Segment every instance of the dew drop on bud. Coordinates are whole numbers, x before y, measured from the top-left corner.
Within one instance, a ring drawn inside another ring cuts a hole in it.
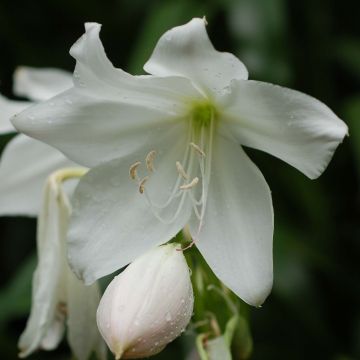
[[[171,341],[180,335],[189,322],[193,311],[193,292],[187,263],[182,252],[178,251],[179,245],[174,243],[157,247],[134,261],[119,275],[111,281],[100,302],[97,313],[97,322],[100,332],[110,349],[114,353],[116,358],[145,358],[157,354]],[[168,289],[166,297],[164,295],[163,289]],[[108,328],[109,319],[112,319]],[[133,290],[136,283],[136,291]]]

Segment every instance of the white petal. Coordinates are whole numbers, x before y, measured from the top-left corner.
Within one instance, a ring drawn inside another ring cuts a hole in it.
[[[215,50],[208,37],[205,27],[206,23],[205,19],[195,18],[185,25],[176,27],[166,32],[160,39],[157,44],[151,57],[143,68],[149,73],[161,76],[183,76],[191,80],[205,94],[210,95],[230,85],[231,79],[247,79],[248,73],[243,63],[232,54],[223,52],[219,52]]]
[[[213,165],[208,200],[204,222],[204,226],[198,235],[195,220],[191,225],[192,236],[197,239],[195,243],[209,265],[219,279],[248,304],[259,306],[265,299],[271,290],[273,277],[272,264],[273,211],[270,191],[262,175],[255,165],[248,158],[240,146],[219,136],[214,145]]]
[[[13,118],[13,122],[20,131],[58,148],[71,159],[85,166],[93,167],[99,164],[128,154],[136,150],[144,142],[148,142],[153,137],[161,136],[161,132],[166,132],[175,122],[188,114],[188,106],[185,100],[189,97],[196,99],[200,96],[188,80],[176,77],[167,78],[143,77],[135,77],[128,74],[119,69],[115,69],[107,58],[99,38],[100,24],[87,24],[85,35],[71,48],[71,53],[77,60],[76,70],[74,74],[75,88],[68,91],[48,101],[33,107],[27,111]]]
[[[10,100],[0,95],[0,134],[10,133],[15,131],[14,127],[10,121],[10,118],[17,113],[23,110],[27,107],[31,105],[31,102]]]
[[[139,151],[125,158],[112,161],[94,168],[82,178],[74,194],[74,209],[68,237],[69,261],[77,275],[89,283],[122,267],[150,248],[168,241],[184,226],[190,215],[190,203],[186,200],[174,222],[169,224],[171,218],[176,211],[178,202],[174,201],[159,214],[164,218],[164,222],[160,221],[153,213],[146,199],[147,194],[155,203],[162,203],[169,196],[178,177],[175,162],[183,156],[184,149],[187,145],[184,124],[173,126],[170,133],[161,135],[151,145],[144,143]],[[149,175],[149,179],[145,185],[145,193],[140,195],[138,182],[129,178],[129,167],[139,160],[143,163],[138,168],[139,179]],[[146,171],[145,160],[146,155],[153,150],[157,151],[154,162],[155,170],[152,174]]]
[[[173,76],[164,78],[152,76],[133,76],[120,69],[114,67],[106,55],[99,36],[101,25],[96,23],[86,23],[85,28],[86,32],[71,48],[70,53],[77,61],[74,73],[74,80],[75,86],[79,87],[84,92],[94,96],[115,99],[127,103],[154,108],[164,108],[164,110],[173,108],[179,98],[195,98],[200,96],[191,84],[190,80],[177,76]]]
[[[60,187],[49,181],[44,192],[42,212],[39,217],[37,233],[38,263],[33,279],[32,302],[31,314],[27,323],[26,328],[20,338],[19,345],[21,357],[25,357],[37,349],[42,346],[47,349],[51,349],[57,346],[62,336],[62,326],[59,322],[64,321],[64,311],[63,307],[66,300],[66,271],[67,267],[65,253],[65,240],[67,224],[70,210],[66,196]]]
[[[96,312],[100,299],[100,290],[97,282],[90,286],[85,286],[70,270],[68,271],[67,286],[68,294],[67,298],[68,322],[68,331],[67,335],[69,344],[72,352],[78,360],[87,360],[93,351],[103,355],[98,357],[101,359],[105,359],[106,350],[105,345],[101,337],[96,324]]]
[[[58,346],[62,339],[65,331],[65,317],[63,314],[59,314],[57,313],[52,322],[49,324],[47,329],[38,347],[44,350],[54,350]]]
[[[46,100],[72,87],[73,84],[72,79],[72,74],[64,70],[52,68],[35,68],[23,66],[16,69],[14,76],[14,92],[16,95],[26,97],[34,101],[41,101]]]
[[[18,135],[10,141],[3,152],[0,164],[0,215],[21,215],[36,216],[39,212],[44,184],[47,177],[54,171],[65,167],[76,166],[74,163],[69,161],[58,151],[36,140],[31,139],[23,135]]]
[[[230,347],[226,342],[224,336],[219,336],[217,337],[212,339],[206,342],[206,348],[209,358],[209,360],[231,360],[232,358],[231,354]]]
[[[233,81],[231,94],[225,98],[221,124],[221,130],[229,136],[238,140],[241,144],[265,151],[285,161],[299,170],[312,179],[318,177],[326,168],[336,148],[347,133],[347,126],[325,105],[319,101],[309,96],[299,92],[271,84],[254,81]]]
[[[43,103],[31,108],[26,114],[30,115],[21,114],[15,118],[14,123],[19,130],[30,136],[46,142],[62,151],[68,157],[79,164],[89,167],[93,167],[102,163],[134,152],[145,143],[151,143],[153,137],[159,137],[162,133],[167,131],[178,121],[177,117],[170,114],[164,114],[156,110],[142,108],[135,106],[114,101],[110,101],[84,96],[77,89],[73,89],[51,100],[54,105],[50,107],[48,103]],[[67,100],[72,102],[72,105],[66,105]],[[47,119],[51,119],[51,123],[47,124]],[[29,116],[33,120],[25,119]]]

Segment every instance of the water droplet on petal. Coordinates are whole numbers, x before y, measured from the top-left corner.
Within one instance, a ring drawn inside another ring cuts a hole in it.
[[[169,322],[172,320],[172,316],[171,316],[170,312],[167,312],[165,316],[165,320]]]

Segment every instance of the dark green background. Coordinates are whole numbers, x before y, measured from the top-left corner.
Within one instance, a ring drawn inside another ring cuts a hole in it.
[[[251,309],[250,322],[254,343],[253,359],[267,360],[292,359],[324,359],[341,360],[360,359],[360,229],[359,192],[360,170],[360,81],[359,2],[348,0],[305,0],[301,1],[269,0],[216,0],[204,2],[193,0],[125,0],[94,1],[54,0],[20,1],[0,0],[0,93],[12,97],[12,73],[17,66],[58,67],[72,71],[74,62],[68,53],[69,48],[83,32],[83,23],[88,20],[103,23],[102,37],[105,48],[113,63],[132,73],[140,73],[158,38],[165,30],[185,22],[196,16],[207,16],[209,34],[217,49],[233,52],[248,66],[250,78],[276,83],[302,91],[319,99],[331,107],[350,127],[350,135],[339,148],[325,173],[316,181],[309,180],[295,169],[264,153],[248,151],[263,172],[272,190],[275,213],[274,257],[275,263],[275,280],[273,292],[261,309]],[[30,281],[35,262],[35,219],[2,217],[0,223],[0,359],[16,359],[16,341],[24,326],[30,303]],[[162,355],[161,359],[183,359],[184,340],[173,343]],[[65,344],[54,353],[40,353],[32,355],[32,359],[67,359],[69,355]],[[2,149],[11,136],[2,136],[0,142]]]

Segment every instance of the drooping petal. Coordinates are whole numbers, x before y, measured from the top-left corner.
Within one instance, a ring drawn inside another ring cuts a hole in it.
[[[54,171],[66,167],[76,166],[74,163],[68,160],[58,151],[36,140],[34,140],[23,135],[18,135],[9,142],[2,155],[0,163],[0,215],[18,215],[37,216],[41,205],[41,196],[46,178]]]
[[[65,314],[61,312],[56,312],[54,317],[49,324],[38,346],[41,349],[50,351],[56,349],[59,344],[64,336],[65,328]],[[39,331],[37,329],[33,331]],[[26,356],[25,354],[22,356]]]
[[[98,283],[88,286],[86,286],[68,269],[67,286],[67,297],[68,331],[67,335],[69,344],[72,352],[78,360],[85,360],[89,359],[92,352],[96,353],[99,359],[106,359],[106,346],[98,330],[96,323],[96,312],[100,299],[100,291]]]
[[[31,313],[24,331],[19,340],[20,357],[24,357],[41,347],[50,350],[57,346],[62,337],[62,323],[65,318],[64,311],[64,307],[66,303],[66,272],[67,266],[65,252],[65,243],[66,231],[70,210],[70,206],[64,192],[53,180],[48,181],[44,191],[43,204],[42,211],[39,217],[37,235],[38,259],[38,264],[33,278],[32,303]]]
[[[10,118],[15,114],[21,111],[27,107],[31,105],[31,103],[26,101],[17,101],[8,99],[0,95],[0,135],[16,131],[15,130],[14,127],[10,121]]]
[[[144,142],[151,142],[151,138],[159,136],[173,126],[175,122],[187,115],[188,111],[185,100],[189,98],[197,99],[200,95],[187,79],[178,77],[160,78],[149,76],[134,77],[118,69],[114,68],[106,56],[99,37],[100,25],[96,24],[86,24],[86,34],[71,48],[71,54],[78,60],[74,76],[75,87],[48,101],[35,106],[13,118],[13,122],[20,131],[55,146],[63,152],[71,159],[83,165],[92,167],[104,162],[126,155],[134,151]]]
[[[209,265],[219,279],[248,304],[260,306],[271,290],[273,277],[272,260],[273,211],[270,191],[263,176],[257,168],[249,159],[240,146],[219,136],[214,144],[213,166],[207,205],[203,227],[198,235],[197,221],[192,220],[190,231],[196,241],[195,243]]]
[[[231,79],[240,79],[244,80],[248,78],[248,73],[246,68],[242,62],[233,55],[229,53],[216,51],[210,41],[206,31],[206,19],[195,18],[184,25],[176,27],[168,31],[161,37],[156,46],[151,57],[145,65],[144,70],[151,74],[161,76],[183,76],[189,79],[204,93],[208,95],[214,94],[224,88],[230,85]]]
[[[72,78],[72,74],[64,70],[53,68],[35,68],[23,66],[18,67],[14,75],[14,93],[19,96],[22,96],[34,101],[41,101],[46,100],[72,87],[73,85]]]
[[[347,133],[347,126],[325,105],[312,97],[299,92],[271,84],[254,81],[233,81],[231,95],[224,97],[222,118],[220,122],[223,133],[230,137],[237,139],[241,144],[265,151],[285,161],[299,170],[312,179],[318,177],[326,168],[336,148]]]
[[[77,275],[89,283],[122,267],[150,248],[168,241],[185,225],[190,215],[190,205],[188,201],[181,202],[182,197],[176,197],[165,207],[161,209],[155,207],[166,203],[166,199],[171,196],[178,177],[176,169],[176,161],[181,157],[186,146],[186,134],[181,124],[173,127],[169,134],[165,134],[150,146],[142,143],[142,149],[126,158],[115,160],[92,169],[81,180],[74,194],[74,209],[70,225],[68,240],[69,261]],[[146,170],[145,161],[146,155],[153,150],[157,151],[154,161],[155,170],[151,172]],[[143,163],[137,167],[138,181],[131,179],[129,175],[129,167],[139,160]],[[139,193],[139,181],[144,185],[144,194]],[[146,176],[150,176],[146,182]]]

